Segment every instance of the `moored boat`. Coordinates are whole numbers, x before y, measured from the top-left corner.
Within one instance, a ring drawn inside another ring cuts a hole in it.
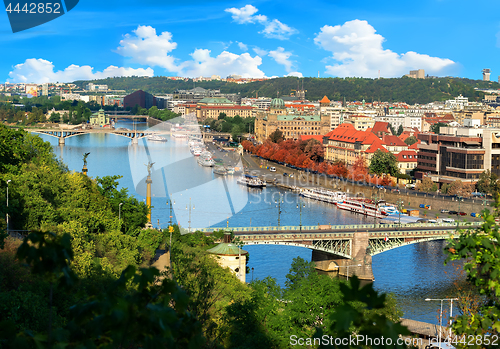
[[[225,167],[221,166],[217,166],[213,168],[213,173],[219,175],[224,176],[228,173]]]
[[[350,211],[354,213],[359,213],[368,216],[379,218],[383,218],[386,216],[380,208],[378,203],[374,203],[372,200],[360,198],[347,198],[341,203],[337,203],[338,208]]]
[[[245,174],[238,178],[237,183],[245,185],[249,187],[256,188],[262,188],[266,186],[266,183],[256,176],[249,175]]]
[[[157,135],[149,135],[146,137],[148,141],[167,142],[168,140],[168,139],[164,137]]]
[[[319,188],[306,188],[301,191],[300,195],[304,197],[313,199],[329,203],[336,204],[344,201],[347,197],[345,193],[338,191],[333,191],[325,189]]]

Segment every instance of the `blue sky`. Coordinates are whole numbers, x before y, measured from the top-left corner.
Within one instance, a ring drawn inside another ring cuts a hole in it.
[[[80,0],[79,4],[67,14],[40,26],[13,34],[6,13],[0,14],[0,81],[36,83],[49,82],[64,82],[113,76],[141,75],[152,76],[185,76],[190,77],[237,74],[247,77],[299,76],[344,77],[399,77],[415,69],[425,69],[426,75],[453,76],[482,79],[481,70],[488,67],[492,70],[491,79],[496,81],[500,72],[499,60],[500,48],[500,1],[435,0],[407,1],[347,1],[341,0],[275,1],[152,1]]]

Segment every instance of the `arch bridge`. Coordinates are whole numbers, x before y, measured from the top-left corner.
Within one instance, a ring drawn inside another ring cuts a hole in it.
[[[330,225],[303,226],[261,227],[242,227],[232,228],[235,235],[246,245],[279,245],[303,247],[312,249],[312,261],[316,263],[316,268],[325,271],[336,271],[345,276],[355,274],[361,279],[374,280],[372,269],[372,256],[397,248],[411,244],[427,241],[449,239],[458,234],[458,230],[474,229],[481,225],[481,221],[459,225],[450,223],[429,224],[419,223],[402,225],[396,224]],[[204,232],[212,232],[213,228],[208,229],[197,229]]]
[[[65,139],[68,138],[85,134],[97,133],[100,134],[113,134],[131,139],[134,144],[139,139],[146,137],[150,135],[157,135],[161,132],[145,131],[123,130],[117,129],[105,128],[103,129],[37,129],[26,129],[27,132],[34,133],[43,134],[58,138],[59,140],[59,144],[65,144]]]

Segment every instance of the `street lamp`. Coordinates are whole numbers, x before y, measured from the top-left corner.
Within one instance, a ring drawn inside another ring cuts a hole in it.
[[[191,231],[191,210],[196,208],[191,203],[191,197],[189,200],[189,212],[188,229],[189,234]],[[186,210],[188,210],[188,205],[186,205]]]
[[[282,196],[282,195],[283,194],[279,193],[280,196],[278,200],[274,202],[279,206],[277,206],[278,208],[278,230],[280,230],[280,223],[281,207],[281,203],[283,203]]]
[[[426,298],[425,301],[439,301],[441,302],[440,313],[440,322],[439,339],[439,343],[441,343],[441,333],[442,319],[443,305],[443,301],[450,301],[450,336],[451,338],[451,334],[452,314],[452,310],[453,300],[458,301],[458,298],[452,298],[438,299],[434,299]]]
[[[397,201],[398,207],[399,224],[399,228],[401,228],[401,212],[403,205],[403,201],[404,200],[400,199]]]
[[[124,203],[119,203],[119,220],[121,223],[121,207],[123,204]]]
[[[7,213],[6,214],[6,218],[7,234],[9,231],[9,215],[8,211],[9,203],[9,184],[11,181],[10,179],[6,181],[7,185],[6,200]]]
[[[359,264],[358,265],[354,265],[340,266],[336,266],[337,270],[338,269],[342,267],[346,267],[347,269],[347,282],[349,279],[349,267],[360,267],[363,265]]]
[[[172,198],[171,200],[166,202],[167,205],[169,205],[170,214],[169,217],[169,225],[172,225],[173,213],[172,215],[173,206],[171,205],[175,204],[175,201],[172,201]]]
[[[302,232],[302,208],[305,207],[305,203],[304,205],[300,198],[299,197],[299,203],[296,207],[300,209],[300,225],[299,223],[300,228],[300,232]]]

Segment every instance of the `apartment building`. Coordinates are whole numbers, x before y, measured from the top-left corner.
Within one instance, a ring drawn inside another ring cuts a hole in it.
[[[418,146],[418,162],[415,174],[416,178],[422,178],[425,176],[431,176],[432,180],[441,184],[446,183],[450,183],[458,179],[464,182],[475,183],[483,171],[488,170],[500,176],[500,128],[454,127],[441,127],[440,134],[421,133],[417,135],[418,139],[422,141]]]
[[[269,111],[258,111],[256,115],[255,128],[256,140],[263,143],[269,136],[272,133],[278,129],[283,132],[284,139],[299,139],[300,136],[305,135],[315,136],[326,134],[329,130],[330,121],[328,116],[324,115],[312,115],[296,113],[297,114],[289,114],[286,108],[283,100],[279,98],[272,99]]]

